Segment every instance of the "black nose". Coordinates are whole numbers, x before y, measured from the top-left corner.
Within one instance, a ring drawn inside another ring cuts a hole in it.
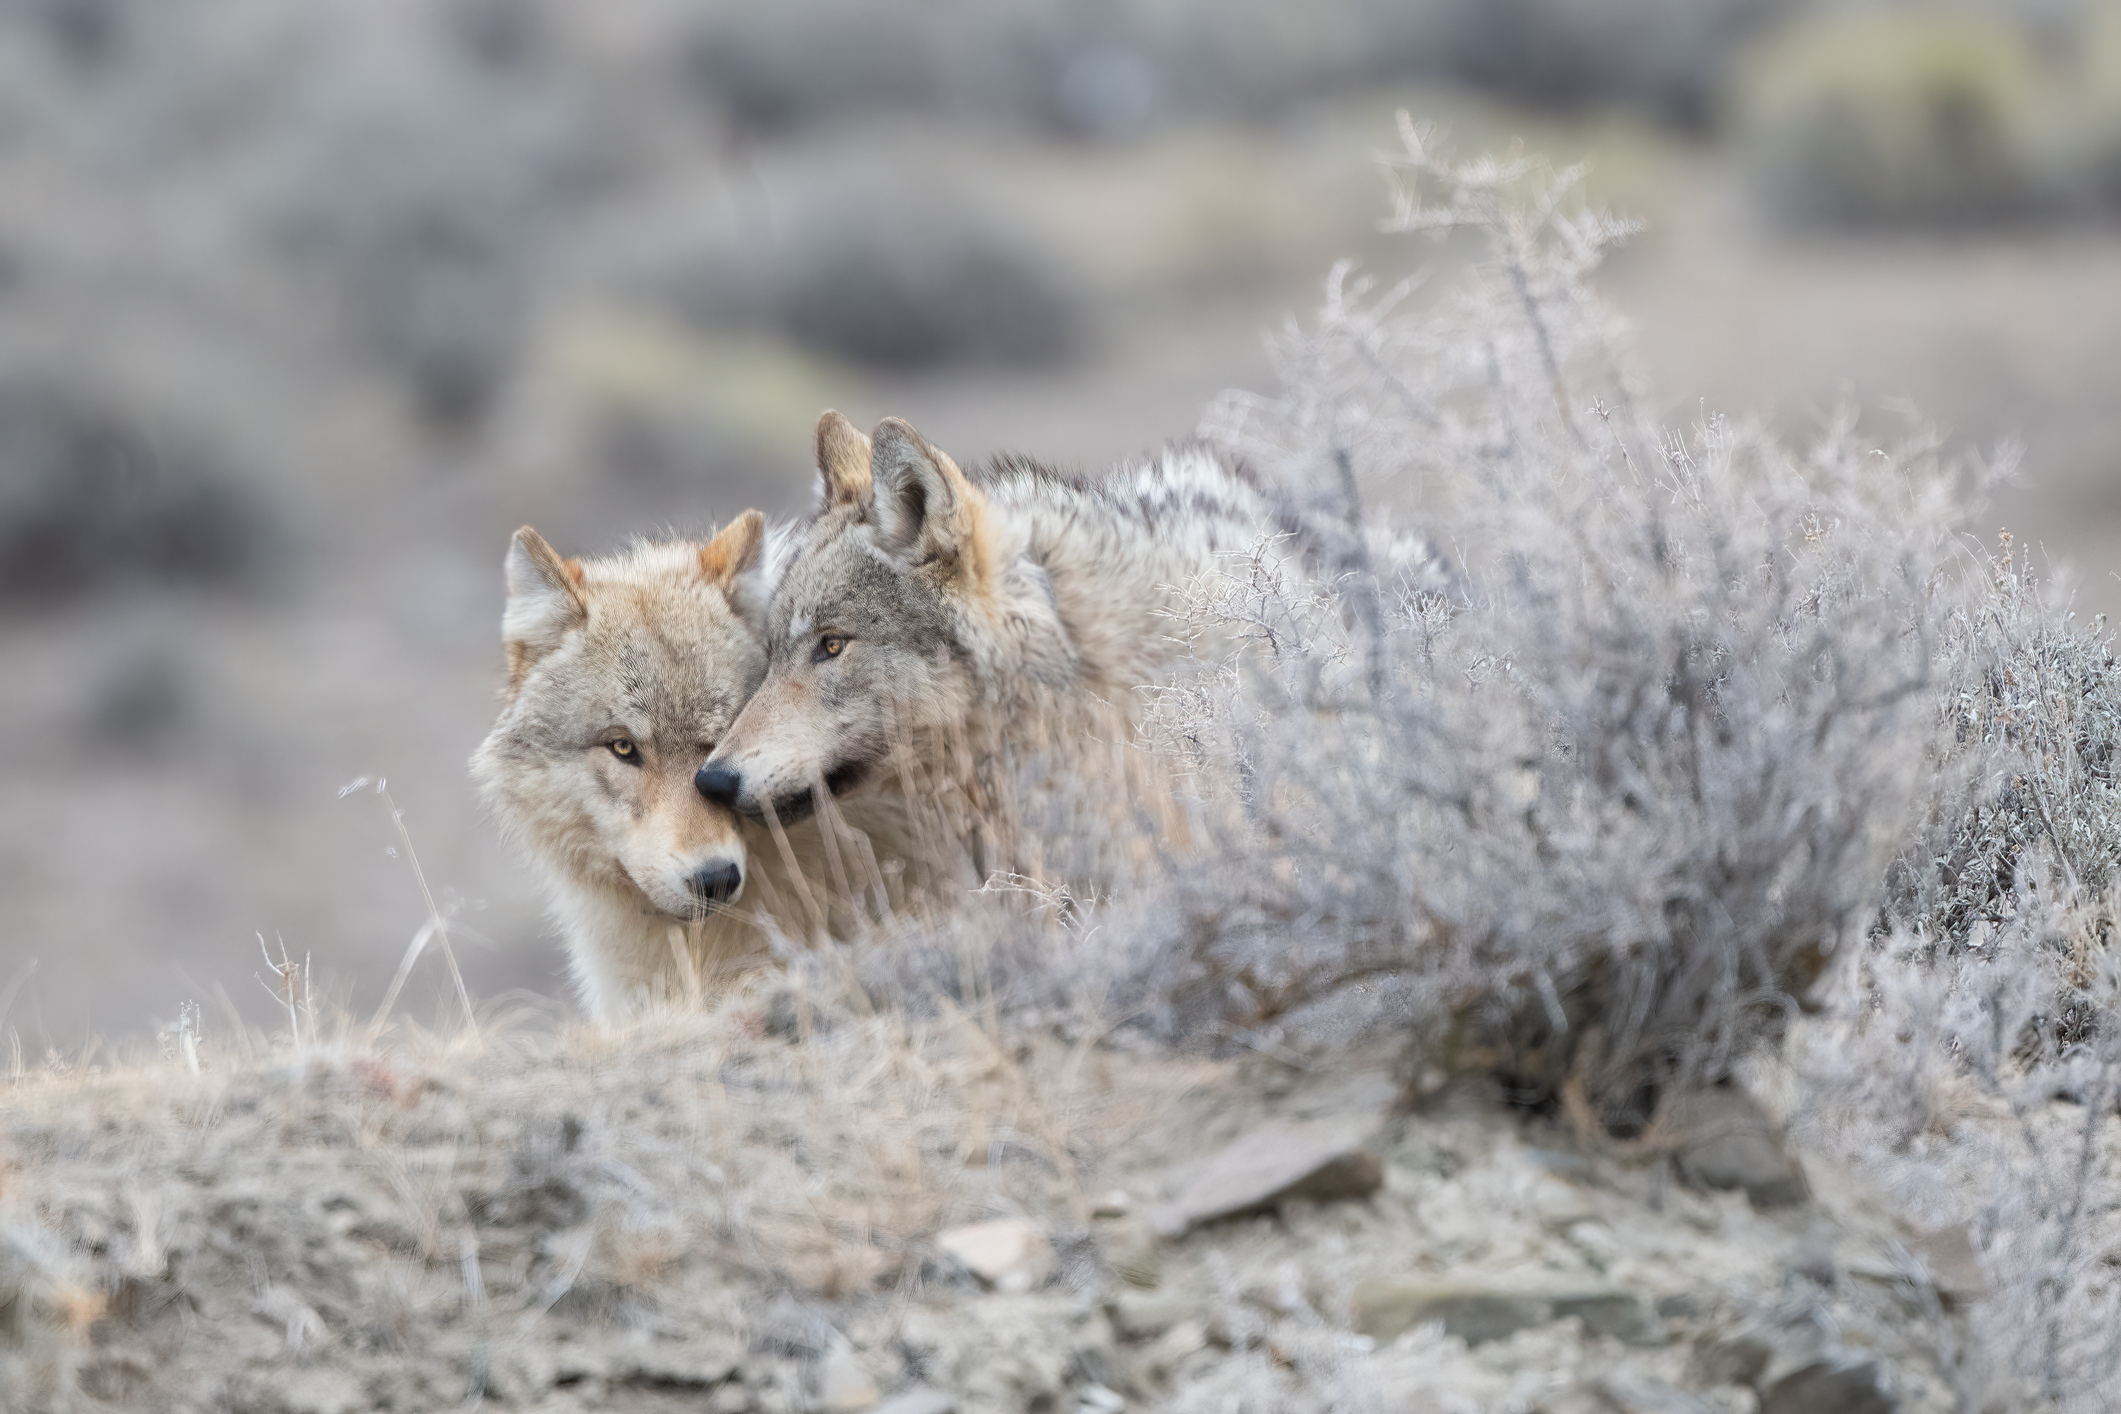
[[[738,864],[727,862],[716,862],[703,867],[689,881],[691,892],[705,900],[718,903],[726,902],[735,895],[742,881],[742,871]]]
[[[742,781],[739,773],[727,767],[710,763],[702,767],[695,775],[695,787],[707,801],[734,808],[741,791]]]

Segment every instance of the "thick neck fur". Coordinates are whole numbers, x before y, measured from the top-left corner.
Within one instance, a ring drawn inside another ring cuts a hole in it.
[[[1002,462],[979,479],[990,558],[985,595],[970,596],[963,611],[988,618],[995,651],[984,667],[992,685],[1026,681],[1050,686],[1075,685],[1103,694],[1153,681],[1174,656],[1173,636],[1159,621],[1180,591],[1226,556],[1245,552],[1276,527],[1265,499],[1203,447],[1183,445],[1096,483],[1078,482],[1025,462]]]
[[[823,789],[852,803],[886,795],[942,807],[944,837],[986,832],[996,767],[1085,739],[1084,712],[1138,709],[1137,688],[1159,681],[1181,653],[1176,627],[1161,618],[1189,584],[1276,528],[1264,499],[1204,449],[1182,448],[1093,484],[1011,462],[971,479],[905,424],[886,420],[873,440],[869,476],[850,458],[827,462],[823,506],[788,563],[771,606],[767,677],[707,763],[717,796],[747,818],[800,818]]]

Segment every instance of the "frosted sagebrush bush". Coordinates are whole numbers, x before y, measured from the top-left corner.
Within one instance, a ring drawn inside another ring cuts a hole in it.
[[[1164,705],[1162,735],[1230,782],[1245,823],[1222,842],[1229,869],[1192,872],[1174,884],[1181,921],[1144,940],[1133,1001],[1173,1034],[1326,1022],[1412,1026],[1417,1070],[1493,1069],[1547,1098],[1575,1087],[1609,1127],[1626,1132],[1646,1123],[1661,1090],[1719,1079],[1752,1042],[1777,1030],[1840,947],[1873,919],[1917,781],[1939,608],[1957,550],[1951,482],[1922,448],[1905,458],[1865,448],[1845,423],[1800,457],[1755,430],[1714,422],[1684,439],[1660,434],[1641,413],[1617,352],[1617,327],[1584,282],[1622,226],[1571,201],[1579,170],[1554,174],[1532,160],[1447,162],[1408,124],[1397,230],[1479,233],[1489,257],[1463,288],[1418,306],[1408,286],[1377,297],[1336,271],[1319,324],[1280,339],[1281,395],[1226,399],[1207,431],[1286,488],[1308,572],[1266,555],[1196,589],[1191,619],[1210,672]],[[1359,490],[1385,480],[1421,488],[1429,556],[1367,523]]]
[[[2026,556],[2007,545],[1989,567],[1987,590],[1945,620],[1944,657],[1950,668],[1933,706],[1937,778],[1926,826],[1893,863],[1889,912],[1891,921],[1949,953],[1976,946],[1984,931],[2022,915],[2028,889],[2045,904],[2083,905],[2104,895],[2121,863],[2121,796],[2114,779],[2121,746],[2121,671],[2103,621],[2084,628],[2048,599]]]
[[[2112,772],[2121,729],[2121,677],[2105,625],[2076,626],[2006,540],[1981,589],[1944,621],[1938,688],[1931,696],[1932,789],[1926,814],[1892,865],[1883,925],[1829,1014],[1806,1028],[1796,1049],[1807,1143],[1839,1154],[1884,1184],[1918,1228],[1963,1224],[1982,1260],[1990,1288],[1973,1312],[1973,1343],[1960,1359],[1970,1406],[2103,1410],[2121,1367],[2121,1294],[2110,1256],[2121,1235],[2121,976],[2114,953],[2121,812]]]
[[[1953,1353],[1964,1407],[2104,1411],[2121,1370],[2121,1291],[2110,1256],[2121,1239],[2121,1034],[2114,1025],[2120,983],[2109,948],[2115,901],[2111,895],[2073,905],[2037,902],[2026,891],[2001,926],[1977,925],[1958,953],[1906,932],[1889,935],[1866,953],[1856,986],[1842,990],[1831,1012],[1803,1027],[1792,1050],[1802,1081],[1796,1135],[1811,1149],[1832,1152],[1881,1183],[1918,1230],[1963,1230],[1980,1259],[1986,1286],[1972,1306],[1967,1348]]]

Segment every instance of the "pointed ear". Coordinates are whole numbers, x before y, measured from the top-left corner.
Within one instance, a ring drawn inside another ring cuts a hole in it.
[[[580,588],[583,570],[579,561],[563,560],[535,530],[525,525],[515,533],[505,563],[508,596],[502,627],[511,687],[519,685],[533,663],[559,646],[568,632],[586,623],[587,607]]]
[[[828,410],[821,415],[816,428],[816,456],[821,478],[821,507],[827,509],[841,505],[863,505],[870,500],[872,489],[871,464],[871,442],[849,420],[834,410]]]
[[[909,554],[916,562],[957,561],[961,571],[977,572],[985,568],[981,546],[985,500],[950,458],[932,446],[906,422],[893,418],[881,422],[872,435],[872,476],[875,482],[877,522],[883,541]]]
[[[756,564],[764,538],[764,519],[761,512],[753,509],[744,512],[699,549],[698,558],[701,576],[727,588]]]

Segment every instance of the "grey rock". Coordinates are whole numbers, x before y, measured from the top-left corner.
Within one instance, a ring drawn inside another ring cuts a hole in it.
[[[661,1387],[708,1389],[737,1377],[742,1369],[739,1357],[732,1351],[709,1344],[655,1344],[642,1349],[627,1351],[608,1367],[613,1377]],[[579,1365],[589,1371],[588,1362],[577,1359],[559,1361],[559,1369],[570,1370]]]
[[[1018,1219],[999,1219],[950,1227],[937,1235],[937,1248],[989,1287],[1027,1290],[1054,1267],[1054,1251],[1044,1235],[1031,1223]]]
[[[1131,1286],[1149,1288],[1157,1286],[1160,1281],[1163,1255],[1158,1237],[1148,1226],[1136,1220],[1122,1220],[1104,1224],[1100,1235],[1105,1259],[1122,1280]]]
[[[1564,1233],[1583,1224],[1599,1220],[1599,1211],[1591,1195],[1580,1187],[1556,1178],[1545,1177],[1535,1187],[1530,1196],[1532,1206],[1543,1226],[1553,1232]]]
[[[1590,1160],[1584,1155],[1561,1150],[1534,1147],[1521,1150],[1522,1157],[1533,1166],[1558,1178],[1576,1183],[1589,1184],[1595,1179],[1595,1172]]]
[[[1323,1201],[1367,1197],[1382,1185],[1382,1162],[1367,1143],[1376,1126],[1373,1119],[1354,1120],[1270,1121],[1248,1132],[1211,1159],[1175,1200],[1150,1214],[1152,1226],[1165,1237],[1176,1237],[1208,1222],[1271,1211],[1293,1200]]]
[[[1777,1354],[1778,1343],[1772,1333],[1755,1326],[1746,1327],[1707,1334],[1700,1338],[1698,1345],[1700,1369],[1706,1382],[1712,1384],[1754,1385]]]
[[[1594,1386],[1607,1414],[1712,1414],[1711,1406],[1661,1382],[1613,1376],[1600,1379]]]
[[[1195,1301],[1176,1293],[1162,1292],[1123,1291],[1106,1304],[1106,1311],[1115,1331],[1124,1339],[1133,1340],[1153,1339],[1197,1312]]]
[[[875,1407],[871,1414],[955,1414],[957,1404],[953,1396],[925,1386],[913,1386],[891,1397]]]
[[[1843,1351],[1821,1357],[1767,1384],[1760,1391],[1760,1414],[1893,1414],[1899,1406],[1881,1367],[1874,1361]]]
[[[1552,1305],[1546,1298],[1467,1285],[1437,1283],[1375,1277],[1359,1284],[1352,1295],[1351,1306],[1358,1332],[1383,1343],[1394,1339],[1408,1330],[1439,1321],[1447,1334],[1463,1339],[1469,1347],[1505,1337],[1552,1319]]]
[[[817,1371],[815,1409],[821,1414],[859,1414],[872,1409],[879,1403],[880,1393],[858,1354],[846,1343],[837,1343],[825,1355]]]
[[[1656,1314],[1661,1318],[1670,1320],[1695,1321],[1708,1314],[1709,1304],[1698,1296],[1688,1293],[1674,1293],[1659,1298],[1655,1306]]]
[[[1789,1270],[1823,1288],[1833,1288],[1839,1280],[1840,1268],[1832,1249],[1817,1245],[1805,1245],[1793,1251],[1789,1260]]]
[[[1674,1099],[1669,1112],[1669,1124],[1684,1138],[1677,1160],[1682,1175],[1696,1186],[1721,1190],[1743,1190],[1754,1207],[1763,1211],[1800,1205],[1810,1198],[1801,1166],[1785,1146],[1780,1126],[1741,1088],[1721,1084]]]
[[[1661,1333],[1644,1302],[1633,1294],[1622,1292],[1589,1292],[1557,1296],[1550,1301],[1554,1320],[1577,1318],[1586,1335],[1609,1336],[1633,1343],[1654,1341]]]
[[[270,1381],[271,1393],[256,1407],[271,1410],[276,1414],[353,1414],[368,1403],[360,1388],[337,1371],[324,1368],[277,1372]]]
[[[1935,1291],[1949,1303],[1961,1303],[1976,1299],[1988,1291],[1988,1282],[1965,1224],[1955,1224],[1916,1237],[1907,1244],[1911,1253],[1923,1261]]]

